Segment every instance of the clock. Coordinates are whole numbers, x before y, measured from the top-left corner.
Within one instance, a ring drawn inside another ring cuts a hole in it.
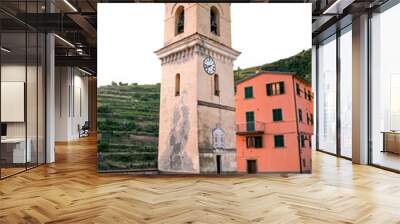
[[[205,72],[209,75],[214,75],[216,71],[216,65],[214,59],[210,56],[206,56],[208,57],[205,57],[203,61],[203,65]]]

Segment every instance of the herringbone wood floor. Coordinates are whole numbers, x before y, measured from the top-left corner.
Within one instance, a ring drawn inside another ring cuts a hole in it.
[[[141,177],[128,175],[106,174],[96,174],[96,143],[94,137],[77,142],[57,145],[57,163],[40,167],[10,178],[0,181],[0,223],[175,223],[374,223],[400,223],[400,175],[367,166],[352,165],[349,161],[316,152],[313,156],[313,175],[290,175],[286,177],[278,175],[230,177]]]

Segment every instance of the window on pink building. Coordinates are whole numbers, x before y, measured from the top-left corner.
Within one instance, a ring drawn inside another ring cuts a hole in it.
[[[284,82],[278,82],[274,83],[270,83],[266,85],[267,93],[268,96],[278,95],[286,93],[285,92],[285,87]]]
[[[273,120],[274,122],[278,121],[282,121],[282,109],[278,108],[279,109],[273,109]]]
[[[253,87],[251,86],[247,87],[245,87],[244,91],[245,89],[245,99],[252,98],[253,98]]]
[[[299,119],[300,122],[303,122],[302,110],[300,109],[298,109]]]
[[[251,137],[246,137],[246,147],[249,148],[262,148],[263,146],[263,140],[262,136],[249,136]]]
[[[274,142],[275,148],[281,148],[285,146],[284,141],[284,135],[275,135],[274,138]]]
[[[296,85],[296,91],[297,95],[301,96],[299,95],[301,95],[301,91],[300,86],[297,82]]]

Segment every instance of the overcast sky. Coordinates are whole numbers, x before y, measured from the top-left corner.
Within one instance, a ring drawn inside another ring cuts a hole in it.
[[[162,47],[164,30],[164,4],[146,3],[135,4],[131,3],[103,3],[98,5],[98,86],[109,84],[113,81],[118,82],[131,83],[136,82],[142,84],[158,83],[161,79],[161,70],[160,63],[154,51]],[[244,68],[270,62],[293,55],[305,49],[311,48],[311,4],[278,4],[256,3],[251,4],[237,3],[231,5],[232,37],[232,47],[242,53],[234,64],[234,68],[240,67]]]

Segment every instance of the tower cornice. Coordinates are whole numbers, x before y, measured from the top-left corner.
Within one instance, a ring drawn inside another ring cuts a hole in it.
[[[163,64],[171,63],[195,55],[193,54],[204,55],[208,55],[213,57],[218,60],[225,61],[232,63],[239,56],[241,52],[237,51],[230,47],[220,43],[199,33],[194,34],[189,36],[176,42],[169,44],[158,50],[154,52],[159,58]]]

